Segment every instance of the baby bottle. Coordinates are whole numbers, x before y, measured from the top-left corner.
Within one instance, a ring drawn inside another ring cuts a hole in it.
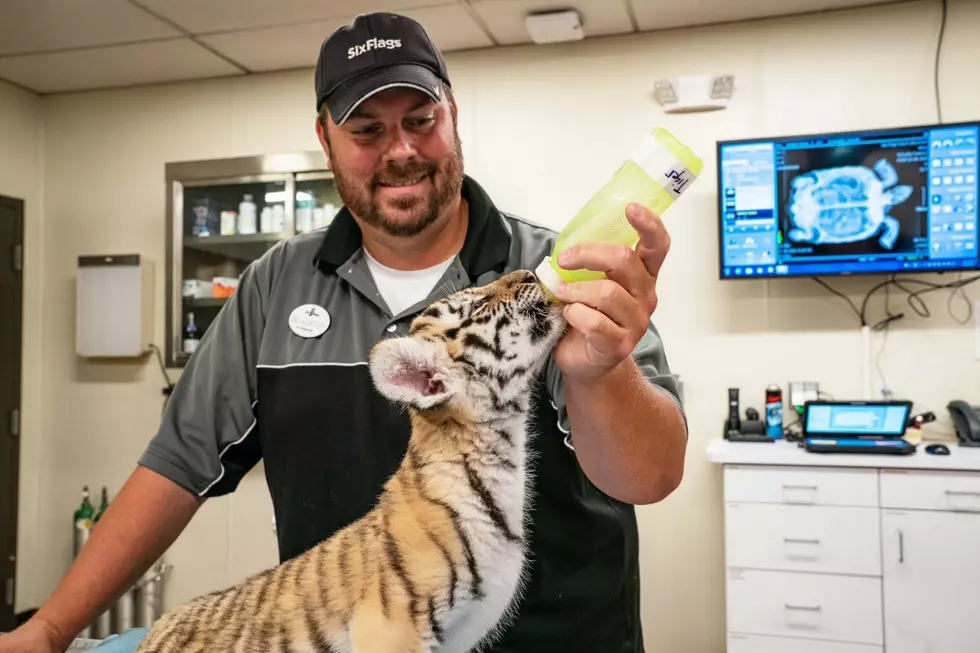
[[[678,197],[690,187],[702,171],[703,162],[695,153],[664,128],[658,126],[639,143],[633,155],[625,161],[612,177],[579,211],[558,235],[552,253],[536,268],[535,273],[542,284],[551,291],[562,281],[578,281],[602,279],[605,275],[602,271],[580,270],[566,270],[557,265],[557,258],[567,248],[581,242],[600,242],[624,244],[632,248],[639,242],[639,235],[626,218],[625,212],[628,204],[637,203],[662,216]]]

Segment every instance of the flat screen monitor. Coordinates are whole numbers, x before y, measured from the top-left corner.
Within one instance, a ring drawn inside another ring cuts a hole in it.
[[[856,402],[839,401],[808,401],[805,406],[803,421],[804,437],[898,438],[905,434],[911,410],[911,402],[906,401]]]
[[[978,268],[978,199],[980,187],[980,122],[725,141],[717,143],[720,254],[721,279],[955,271]]]

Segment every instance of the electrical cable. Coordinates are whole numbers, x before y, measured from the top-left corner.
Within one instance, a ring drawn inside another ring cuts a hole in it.
[[[169,398],[175,387],[168,374],[161,350],[154,344],[148,345],[155,351],[158,362],[166,383],[162,393],[164,397],[162,412],[165,412]]]
[[[862,311],[859,311],[857,307],[850,298],[841,292],[833,288],[828,284],[822,280],[816,277],[812,277],[812,279],[833,294],[844,299],[855,313],[859,319],[862,327],[866,325],[866,322]]]
[[[166,382],[166,387],[173,387],[173,383],[172,383],[167,371],[160,348],[154,344],[149,344],[150,348],[154,350],[156,354],[160,368]]]
[[[942,113],[941,98],[939,84],[939,72],[941,53],[947,19],[948,7],[948,0],[942,0],[941,3],[942,10],[940,26],[935,54],[934,71],[934,89],[938,123],[943,123]]]
[[[868,305],[873,295],[882,288],[894,287],[906,293],[906,300],[910,308],[922,318],[931,318],[931,313],[922,296],[935,291],[949,289],[953,291],[947,301],[947,312],[953,320],[960,324],[966,324],[972,319],[973,305],[964,288],[980,279],[980,275],[963,278],[961,273],[957,280],[944,283],[933,282],[915,278],[897,278],[893,275],[875,285],[866,292],[859,310],[851,299],[819,278],[813,277],[815,281],[833,294],[844,299],[856,314],[862,327],[868,326]],[[875,330],[880,331],[892,322],[904,317],[903,313],[893,314],[886,304],[886,317],[874,325]],[[966,306],[967,314],[965,318],[960,319],[952,312],[953,298],[957,295],[961,296]],[[922,286],[916,289],[909,286]]]

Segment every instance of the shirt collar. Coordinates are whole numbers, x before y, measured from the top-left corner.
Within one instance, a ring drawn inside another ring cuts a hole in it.
[[[468,203],[468,226],[464,244],[459,254],[460,261],[469,276],[475,278],[507,260],[510,248],[510,233],[501,215],[484,189],[471,177],[464,175],[461,193]],[[361,248],[361,230],[345,205],[340,209],[323,235],[315,260],[321,270],[332,272],[350,260]]]

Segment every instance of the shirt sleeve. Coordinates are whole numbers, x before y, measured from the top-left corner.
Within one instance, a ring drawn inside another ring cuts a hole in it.
[[[643,375],[655,389],[676,403],[683,416],[686,436],[688,426],[687,417],[683,407],[678,380],[671,372],[667,359],[662,339],[652,321],[647,331],[634,348],[632,355]],[[558,415],[558,428],[565,436],[565,445],[574,450],[565,394],[564,379],[552,356],[547,363],[546,378],[551,402]]]
[[[233,492],[243,476],[262,458],[255,409],[257,400],[256,367],[269,299],[273,286],[272,267],[281,243],[245,268],[239,280],[239,286],[222,308],[201,339],[197,349],[190,357],[167,403],[160,426],[139,460],[139,464],[164,476],[191,492],[202,497],[214,497]]]

